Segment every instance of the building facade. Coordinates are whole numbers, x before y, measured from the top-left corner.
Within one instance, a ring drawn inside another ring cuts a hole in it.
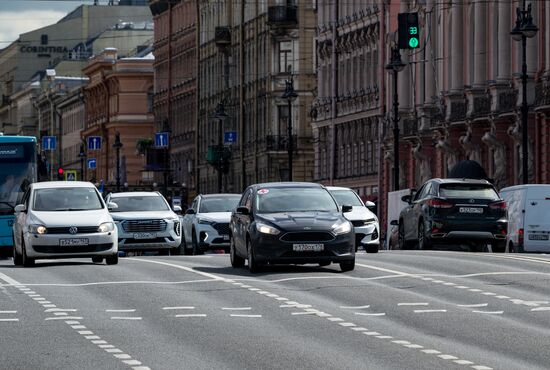
[[[313,63],[315,28],[315,2],[273,1],[229,1],[200,2],[199,109],[197,150],[197,170],[199,191],[212,193],[221,191],[239,193],[250,183],[289,180],[289,159],[292,155],[292,180],[297,181],[312,180],[314,167],[310,109],[315,88],[315,68]],[[290,79],[297,97],[289,102],[283,95]],[[227,166],[219,167],[220,158],[226,158]],[[294,142],[289,156],[289,137]]]
[[[154,101],[153,108],[156,132],[169,132],[169,155],[156,169],[155,180],[159,183],[167,181],[171,184],[179,184],[184,192],[194,193],[196,180],[193,175],[196,155],[195,149],[197,117],[196,110],[197,59],[196,46],[197,45],[196,20],[197,9],[196,1],[186,0],[176,1],[150,0],[149,4],[154,20],[155,27],[154,50],[155,60]]]

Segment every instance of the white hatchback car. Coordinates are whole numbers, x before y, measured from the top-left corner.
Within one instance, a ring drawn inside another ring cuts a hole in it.
[[[338,187],[326,186],[327,190],[332,194],[339,206],[346,205],[351,205],[353,208],[351,212],[345,213],[345,217],[353,224],[356,238],[356,252],[359,246],[363,247],[367,253],[377,253],[379,249],[379,221],[376,215],[367,208],[367,206],[374,207],[374,203],[370,202],[364,203],[356,192],[350,188],[342,187]]]
[[[14,244],[13,259],[15,265],[32,266],[36,259],[67,258],[91,257],[95,263],[100,263],[105,259],[108,265],[118,264],[118,243],[117,230],[109,212],[107,205],[94,185],[88,182],[62,181],[32,183],[22,197],[22,204],[18,204],[15,208],[15,221],[13,227]],[[109,203],[109,208],[117,206]]]

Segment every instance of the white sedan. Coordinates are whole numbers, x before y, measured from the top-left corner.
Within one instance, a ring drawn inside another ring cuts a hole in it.
[[[105,259],[108,265],[118,264],[118,244],[117,229],[109,212],[107,205],[94,185],[88,182],[62,181],[53,182],[42,182],[31,184],[22,198],[22,203],[15,207],[16,220],[13,227],[14,243],[13,260],[15,265],[32,266],[36,259],[92,257],[93,262],[100,263]],[[109,208],[117,206],[114,204],[109,204]]]

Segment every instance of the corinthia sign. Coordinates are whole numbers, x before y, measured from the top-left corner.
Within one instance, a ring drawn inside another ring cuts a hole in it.
[[[20,52],[27,53],[67,53],[68,51],[67,47],[61,46],[24,46],[20,47]]]

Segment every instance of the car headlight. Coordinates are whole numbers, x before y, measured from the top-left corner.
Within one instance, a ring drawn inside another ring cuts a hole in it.
[[[351,232],[352,229],[351,224],[350,222],[344,222],[342,223],[338,223],[334,225],[333,226],[333,231],[336,235],[345,234]]]
[[[45,234],[47,231],[46,227],[42,225],[29,225],[29,232],[35,234]]]
[[[114,230],[114,223],[110,222],[107,222],[100,224],[98,228],[98,232],[104,233],[105,232],[109,232]]]
[[[211,220],[199,218],[198,221],[199,224],[202,224],[213,225],[215,222]]]
[[[256,228],[258,232],[266,234],[274,235],[278,235],[280,232],[281,231],[276,228],[263,223],[257,222],[256,224]]]
[[[376,222],[376,219],[375,218],[371,218],[364,221],[364,223],[365,226],[368,225],[372,224]]]

